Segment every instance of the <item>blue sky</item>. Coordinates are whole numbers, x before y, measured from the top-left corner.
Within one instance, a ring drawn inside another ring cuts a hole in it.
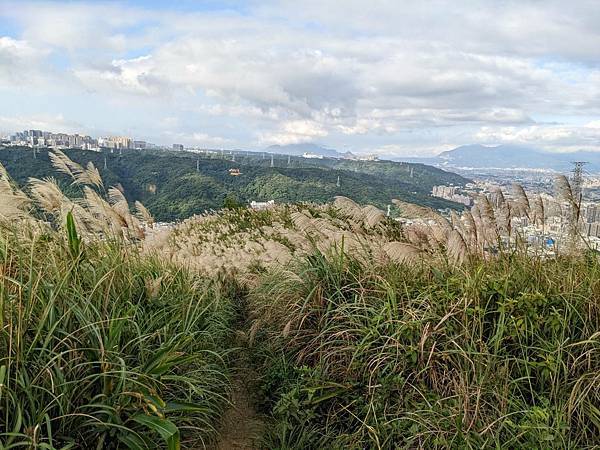
[[[339,149],[390,156],[430,155],[468,143],[529,145],[554,151],[600,150],[600,10],[594,0],[562,1],[441,1],[330,0],[262,1],[126,1],[17,2],[0,0],[0,134],[33,127],[55,131],[82,132],[94,135],[127,134],[158,143],[178,142],[203,147],[260,149],[272,144],[314,142]]]

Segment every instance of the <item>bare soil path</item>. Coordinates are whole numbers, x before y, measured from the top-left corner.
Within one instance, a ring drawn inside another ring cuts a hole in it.
[[[225,413],[221,423],[220,432],[220,438],[215,449],[220,450],[260,450],[260,439],[264,426],[263,417],[255,410],[252,394],[258,376],[252,369],[247,357],[247,347],[239,350],[233,377],[232,405]]]

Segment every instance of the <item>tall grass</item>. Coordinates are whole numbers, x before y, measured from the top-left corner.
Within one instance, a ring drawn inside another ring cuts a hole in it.
[[[266,448],[588,448],[600,445],[600,262],[597,255],[584,252],[579,226],[578,204],[566,179],[559,179],[559,203],[530,197],[517,185],[512,195],[481,196],[472,210],[446,218],[429,209],[394,200],[404,216],[418,219],[405,226],[387,218],[383,212],[339,196],[331,206],[281,206],[269,211],[233,210],[193,218],[168,231],[153,230],[151,214],[139,203],[133,214],[121,189],[105,186],[93,164],[84,168],[59,152],[52,157],[56,169],[70,175],[81,197],[69,199],[54,180],[31,180],[27,191],[20,190],[0,165],[0,448],[200,448],[213,445],[216,424],[227,400],[231,327],[246,325],[244,314],[249,308],[252,321],[248,336],[261,377],[262,408],[273,417],[264,442]],[[550,256],[546,249],[530,247],[516,225],[526,219],[544,229],[551,208],[566,210],[571,230],[567,253]]]
[[[142,257],[134,247],[126,245],[121,238],[79,242],[76,229],[70,228],[68,240],[63,230],[27,233],[22,229],[3,227],[0,233],[0,448],[177,448],[181,446],[199,448],[209,444],[215,433],[215,424],[224,408],[229,388],[226,362],[230,322],[232,315],[229,299],[224,298],[218,281],[207,280],[151,256]]]
[[[600,266],[597,255],[544,259],[513,252],[490,260],[474,259],[460,266],[439,261],[433,263],[376,265],[340,252],[327,256],[317,251],[291,270],[275,270],[262,276],[250,296],[255,310],[255,358],[262,367],[266,409],[275,421],[265,445],[270,448],[589,448],[600,445]]]

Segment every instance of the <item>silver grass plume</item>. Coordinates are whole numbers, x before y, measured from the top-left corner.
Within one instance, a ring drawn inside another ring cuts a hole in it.
[[[495,217],[494,208],[486,195],[479,196],[477,205],[483,228],[482,233],[487,243],[496,244],[500,236],[499,233]]]
[[[468,254],[468,248],[466,243],[463,237],[457,230],[453,230],[450,234],[448,239],[447,246],[447,252],[450,259],[457,264],[461,264],[466,258]]]
[[[141,202],[137,201],[135,201],[135,206],[138,219],[144,222],[149,225],[153,224],[154,223],[154,219],[150,212],[148,210]]]
[[[412,218],[425,218],[434,219],[440,215],[432,209],[396,199],[392,199],[392,203],[396,205],[402,211],[403,217]]]
[[[55,179],[50,177],[41,180],[36,178],[30,178],[29,181],[30,192],[33,199],[45,213],[55,216],[60,216],[65,207],[68,209],[73,207],[74,203],[67,197],[63,194]]]
[[[333,206],[339,210],[345,215],[350,217],[356,222],[362,222],[363,218],[363,212],[361,208],[357,203],[350,199],[346,197],[342,196],[336,196],[334,199]]]
[[[6,220],[21,219],[31,219],[29,212],[31,205],[31,201],[28,196],[19,189],[9,176],[6,170],[2,164],[0,164],[0,217]]]
[[[56,182],[53,178],[47,178],[42,180],[30,177],[29,182],[31,196],[35,202],[44,212],[53,217],[57,228],[61,228],[65,226],[66,217],[68,212],[72,212],[74,218],[78,228],[82,235],[87,235],[96,231],[101,227],[99,222],[88,210],[78,203],[74,202],[64,195]]]
[[[567,203],[570,211],[569,222],[569,232],[572,240],[571,245],[575,246],[575,239],[578,233],[579,221],[581,216],[580,211],[581,206],[579,197],[577,199],[566,176],[561,174],[557,176],[555,184],[557,189],[557,194],[562,201]]]
[[[383,211],[376,207],[372,205],[368,205],[362,208],[362,213],[364,220],[365,225],[369,228],[373,228],[380,224],[386,217]]]
[[[392,203],[399,207],[403,213],[409,218],[417,218],[426,220],[429,231],[429,237],[430,241],[433,246],[440,246],[445,245],[448,235],[452,230],[453,228],[450,222],[444,217],[432,209],[425,207],[402,201],[397,199],[393,199]],[[433,225],[428,222],[433,221]]]
[[[477,227],[473,215],[471,211],[466,210],[462,213],[461,217],[462,229],[462,234],[465,240],[471,251],[477,251],[478,245],[478,240]]]
[[[516,183],[512,185],[512,192],[514,197],[515,205],[516,205],[518,214],[522,216],[529,217],[530,203],[527,195],[523,187],[519,184]]]
[[[105,228],[109,228],[114,233],[118,233],[121,229],[123,225],[123,219],[113,208],[108,202],[92,189],[86,186],[84,189],[84,203],[89,212],[100,221],[105,224]]]
[[[88,185],[99,187],[103,187],[103,183],[99,172],[91,162],[88,163],[87,168],[84,168],[70,159],[66,154],[59,150],[55,150],[49,154],[52,163],[56,170],[70,176],[73,180],[73,184]]]
[[[537,195],[533,200],[533,205],[532,203],[531,208],[533,215],[532,219],[536,225],[541,225],[543,230],[545,226],[545,207],[544,202],[541,196]]]
[[[85,171],[87,175],[88,179],[91,183],[92,184],[97,187],[102,188],[104,187],[102,178],[98,170],[90,160],[87,165]]]
[[[116,187],[110,187],[108,191],[109,202],[112,206],[112,208],[120,217],[121,226],[128,231],[128,235],[138,238],[143,238],[143,230],[139,220],[131,214],[128,203],[122,191]]]
[[[383,250],[390,260],[394,262],[412,264],[418,262],[423,256],[422,250],[412,244],[401,242],[390,242],[384,245]]]
[[[495,215],[496,223],[500,232],[505,232],[510,238],[512,230],[512,204],[506,200],[502,191],[498,188],[494,193],[496,209],[495,207]]]
[[[296,228],[303,232],[305,232],[311,229],[313,225],[312,223],[312,219],[303,213],[298,211],[291,213],[291,218],[293,223]]]

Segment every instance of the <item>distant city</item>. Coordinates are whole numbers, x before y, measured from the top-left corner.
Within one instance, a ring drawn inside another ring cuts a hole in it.
[[[512,225],[531,244],[541,245],[551,252],[555,244],[564,243],[570,238],[571,214],[571,209],[568,203],[559,201],[553,191],[554,182],[550,177],[545,185],[536,185],[536,189],[529,190],[529,192],[538,194],[546,206],[544,223],[537,223],[526,216],[514,218]],[[478,197],[485,195],[493,202],[502,186],[504,195],[508,201],[512,200],[510,190],[505,182],[499,183],[487,180],[479,180],[472,183],[468,183],[464,186],[448,186],[444,185],[434,186],[432,190],[432,196],[449,200],[469,206],[473,205]],[[600,251],[600,203],[590,198],[595,191],[590,188],[590,186],[596,187],[587,180],[582,180],[582,185],[576,189],[581,189],[583,201],[581,202],[579,232],[586,237],[589,246]]]
[[[159,145],[125,136],[110,136],[95,138],[87,135],[60,133],[31,129],[14,133],[5,137],[0,137],[0,146],[13,147],[45,148],[60,149],[79,149],[95,151],[99,151],[103,148],[114,150],[132,149],[139,150],[153,149],[183,151],[224,151],[224,149],[193,147],[188,147],[178,143],[170,145]],[[304,149],[298,156],[308,159],[321,159],[325,156],[330,157],[363,161],[375,161],[379,159],[376,155],[356,155],[350,152],[327,154],[330,150],[312,145]],[[271,146],[265,150],[269,153],[281,153],[277,150],[284,148],[279,146]]]
[[[97,151],[102,148],[117,149],[160,149],[171,148],[175,150],[183,150],[184,146],[180,144],[173,144],[172,147],[165,146],[161,146],[142,140],[136,140],[130,137],[124,136],[110,136],[95,138],[87,135],[60,133],[32,129],[18,132],[1,139],[0,143],[5,146],[21,146],[45,148],[46,147],[59,149],[72,148]]]

